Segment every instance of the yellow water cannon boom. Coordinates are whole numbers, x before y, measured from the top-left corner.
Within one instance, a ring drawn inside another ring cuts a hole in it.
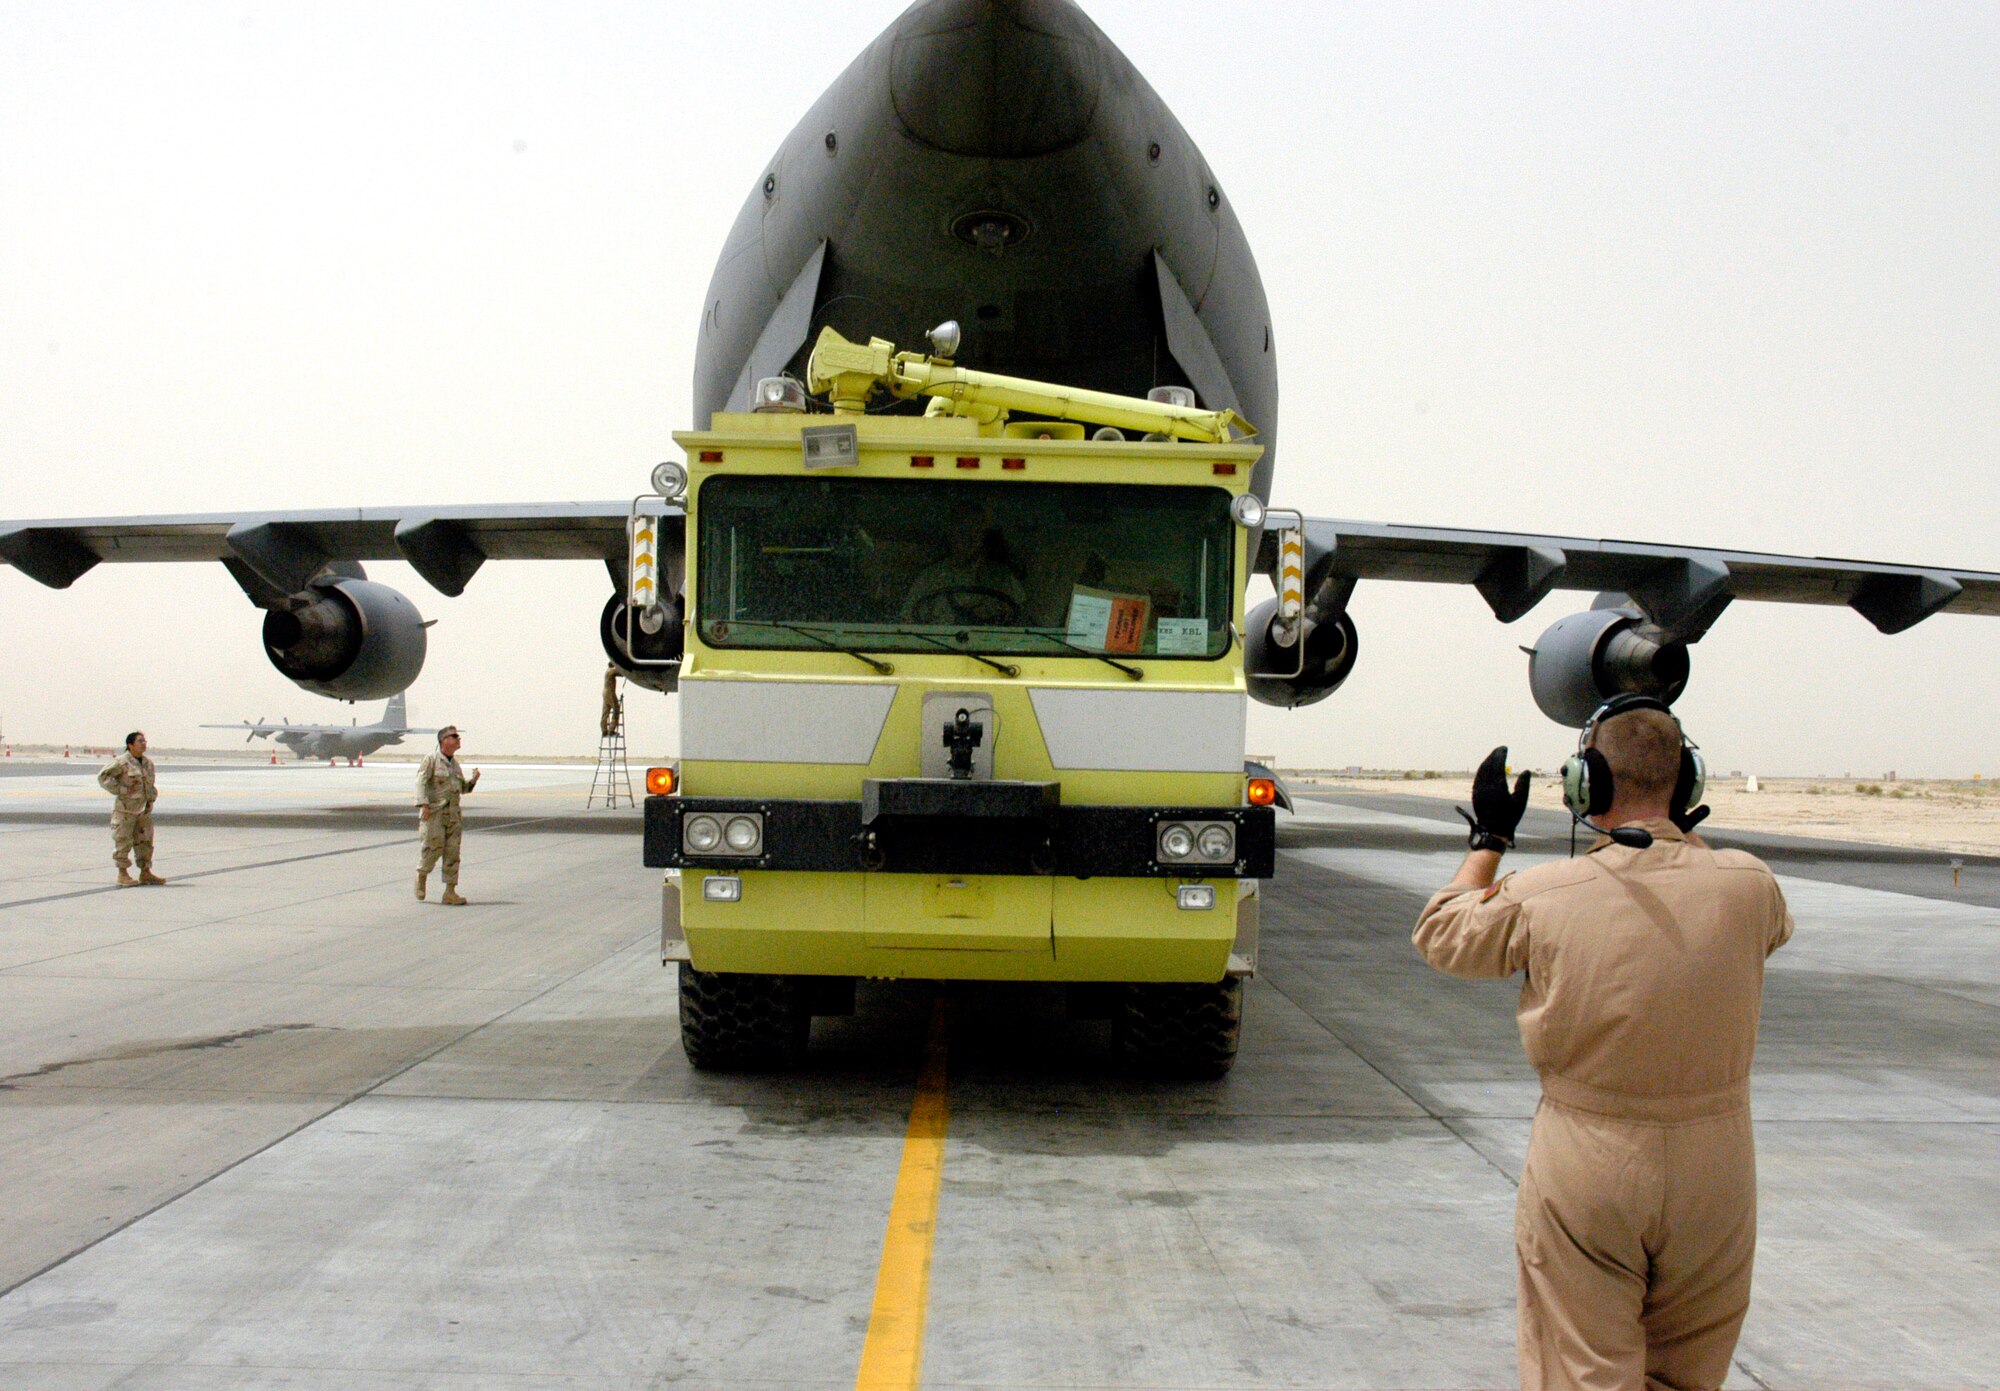
[[[956,367],[951,359],[960,339],[957,323],[948,322],[931,331],[932,353],[900,352],[887,340],[872,337],[866,345],[847,340],[831,327],[822,328],[806,369],[809,390],[828,397],[836,414],[861,414],[878,390],[900,399],[931,398],[930,413],[968,417],[988,426],[1003,421],[1011,411],[1191,441],[1225,443],[1256,432],[1234,409],[1203,410],[1190,406],[1067,387]]]

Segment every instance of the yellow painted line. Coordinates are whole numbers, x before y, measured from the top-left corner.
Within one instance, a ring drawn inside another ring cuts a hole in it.
[[[948,1117],[946,1085],[947,1032],[945,1002],[941,996],[934,1005],[922,1068],[912,1106],[899,1174],[893,1195],[867,1335],[864,1342],[856,1384],[857,1391],[914,1391],[920,1383],[929,1278]]]

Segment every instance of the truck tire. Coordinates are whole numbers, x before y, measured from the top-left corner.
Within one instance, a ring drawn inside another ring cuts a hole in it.
[[[792,1067],[804,1060],[812,1017],[799,981],[791,976],[703,972],[682,961],[679,967],[679,1013],[682,1045],[690,1065],[701,1071],[721,1071]]]
[[[1123,987],[1113,1020],[1115,1041],[1122,1057],[1137,1070],[1173,1077],[1219,1079],[1230,1070],[1238,1050],[1242,1023],[1242,981],[1228,976],[1215,983],[1130,984]]]

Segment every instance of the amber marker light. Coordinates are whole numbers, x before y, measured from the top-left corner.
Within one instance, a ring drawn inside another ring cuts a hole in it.
[[[1274,780],[1263,778],[1250,778],[1247,787],[1247,799],[1251,805],[1261,807],[1272,805],[1276,799],[1276,786]]]
[[[655,796],[669,796],[675,792],[677,785],[677,775],[674,767],[652,767],[647,770],[645,781],[647,792]]]

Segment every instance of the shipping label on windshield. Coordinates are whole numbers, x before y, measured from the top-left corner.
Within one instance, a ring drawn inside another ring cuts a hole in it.
[[[1148,624],[1150,601],[1146,596],[1108,591],[1079,586],[1074,589],[1067,622],[1066,639],[1075,645],[1109,653],[1136,654],[1140,652]]]
[[[1160,617],[1157,621],[1155,654],[1163,656],[1206,656],[1209,648],[1209,624],[1205,618]]]

